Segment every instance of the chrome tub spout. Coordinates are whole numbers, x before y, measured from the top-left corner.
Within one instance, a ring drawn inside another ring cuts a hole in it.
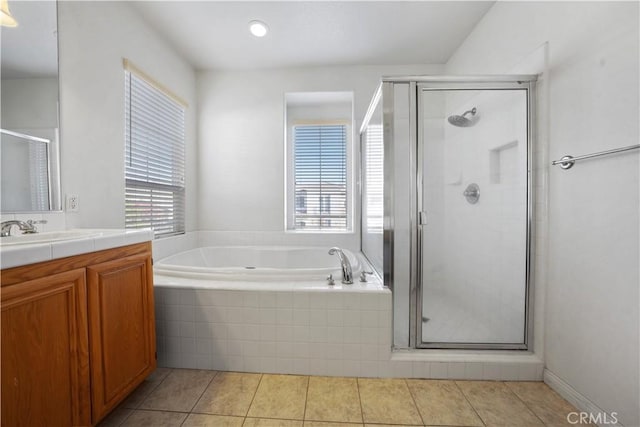
[[[342,272],[342,284],[353,284],[352,272],[352,268],[350,263],[347,257],[341,249],[337,247],[334,247],[329,250],[329,255],[337,254],[339,258],[341,266]]]

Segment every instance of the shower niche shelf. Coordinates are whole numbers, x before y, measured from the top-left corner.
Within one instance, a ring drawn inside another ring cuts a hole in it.
[[[499,184],[503,183],[508,175],[510,170],[513,170],[513,166],[516,162],[518,140],[513,140],[495,147],[489,150],[489,175],[491,184]]]

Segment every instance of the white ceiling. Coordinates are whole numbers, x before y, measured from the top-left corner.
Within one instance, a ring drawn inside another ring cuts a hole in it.
[[[132,3],[142,16],[198,70],[241,69],[349,65],[431,64],[445,63],[491,6],[494,1],[310,1],[261,2],[173,1],[144,1]],[[248,30],[248,22],[255,19],[266,21],[271,31],[263,38],[253,37]]]
[[[1,27],[1,67],[2,78],[11,78],[50,77],[57,76],[58,72],[57,39],[57,26],[56,5],[55,1],[10,1],[9,6],[12,14],[18,23],[18,26],[13,28]]]

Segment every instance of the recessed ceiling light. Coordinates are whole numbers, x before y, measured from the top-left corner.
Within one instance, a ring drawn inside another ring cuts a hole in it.
[[[266,35],[268,31],[268,26],[263,22],[257,20],[253,20],[249,22],[249,29],[252,34],[257,37],[262,37]]]

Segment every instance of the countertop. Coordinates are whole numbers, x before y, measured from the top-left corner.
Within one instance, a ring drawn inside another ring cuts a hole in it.
[[[131,230],[117,229],[75,229],[66,231],[74,233],[85,232],[84,236],[75,238],[45,242],[18,244],[3,244],[0,237],[0,269],[15,267],[82,254],[154,240],[154,232],[150,229]],[[41,233],[43,238],[53,233]]]

